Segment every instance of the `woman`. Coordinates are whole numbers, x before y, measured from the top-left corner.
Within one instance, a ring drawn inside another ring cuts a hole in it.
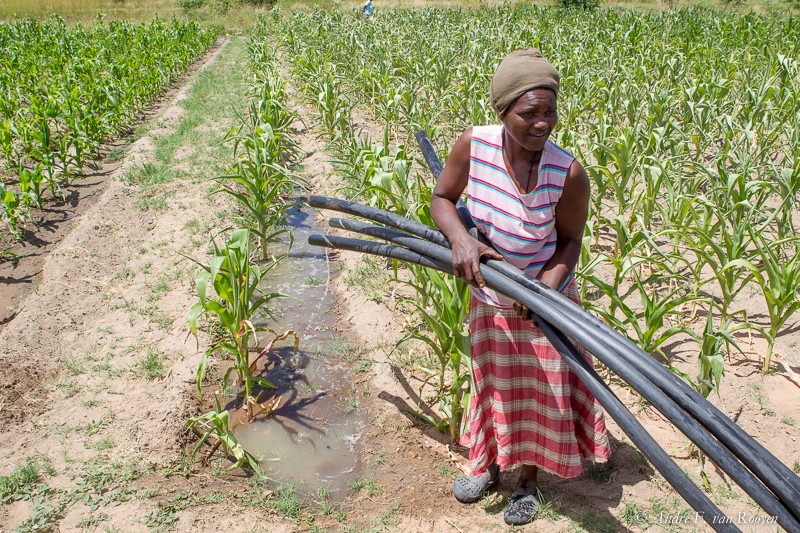
[[[602,463],[611,455],[601,407],[531,321],[528,310],[486,287],[478,266],[482,256],[505,260],[580,304],[574,278],[587,216],[590,187],[585,170],[574,157],[548,139],[557,123],[556,99],[560,81],[559,74],[537,49],[515,50],[499,64],[491,83],[491,102],[502,124],[469,128],[456,142],[433,193],[431,215],[452,244],[454,272],[473,287],[470,306],[473,388],[461,444],[469,446],[472,475],[454,480],[453,495],[463,503],[476,502],[484,491],[498,485],[500,471],[521,465],[521,472],[504,517],[507,524],[523,524],[532,520],[540,505],[535,484],[539,468],[565,478],[580,475],[583,458]],[[478,227],[495,249],[488,247],[469,236],[457,217],[455,204],[466,189],[466,204]]]

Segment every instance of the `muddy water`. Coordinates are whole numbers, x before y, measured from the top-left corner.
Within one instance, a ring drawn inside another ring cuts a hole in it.
[[[261,290],[267,292],[281,292],[289,296],[271,307],[278,313],[274,320],[264,320],[260,325],[281,332],[288,329],[296,330],[301,338],[299,352],[294,355],[291,340],[280,341],[269,357],[269,369],[265,376],[276,385],[282,402],[271,418],[239,427],[236,433],[243,446],[256,456],[263,457],[262,467],[267,475],[278,482],[295,484],[304,494],[312,494],[321,486],[327,487],[333,499],[341,500],[348,495],[348,482],[360,478],[360,436],[368,420],[352,383],[351,372],[341,358],[347,355],[347,346],[333,330],[333,296],[326,290],[331,268],[323,249],[308,245],[307,238],[310,233],[324,232],[324,228],[317,228],[307,210],[293,211],[290,221],[294,235],[294,244],[288,257],[269,273]]]

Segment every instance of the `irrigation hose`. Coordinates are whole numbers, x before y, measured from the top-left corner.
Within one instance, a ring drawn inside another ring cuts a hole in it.
[[[604,346],[596,344],[592,335],[581,322],[573,319],[561,309],[545,306],[526,288],[485,265],[480,265],[486,284],[526,306],[537,315],[568,335],[603,362],[654,406],[693,442],[767,512],[772,516],[777,516],[779,522],[786,527],[793,525],[800,531],[800,524],[774,494],[767,490],[762,482],[742,465],[733,454],[716,440],[661,390],[634,368],[625,364],[620,355]],[[416,252],[446,263],[451,260],[451,251],[447,248],[389,229],[340,218],[329,219],[331,226],[380,238],[411,249]]]
[[[567,339],[557,335],[546,322],[540,322],[545,333],[562,355],[569,366],[583,382],[598,401],[642,453],[687,502],[717,531],[739,531],[734,525],[722,522],[714,523],[713,517],[722,517],[722,513],[714,503],[691,481],[687,475],[658,444],[627,409],[601,378]],[[308,237],[309,244],[388,257],[424,266],[450,274],[453,272],[450,264],[404,248],[387,244],[325,235],[313,234]]]
[[[593,328],[592,339],[619,353],[627,364],[637,369],[688,412],[710,432],[732,451],[781,499],[796,518],[800,518],[800,478],[706,399],[698,394],[687,384],[619,333],[586,311],[539,281],[529,278],[516,268],[502,261],[487,260],[486,265],[502,273],[547,300],[547,302],[569,314],[577,314],[574,320],[582,319],[578,325]],[[439,245],[449,248],[448,240],[439,232],[418,222],[374,208],[332,198],[313,196],[307,199],[310,206],[343,212],[392,226]]]
[[[606,341],[607,345],[618,351],[649,379],[660,386],[662,390],[686,410],[727,446],[736,452],[746,466],[752,470],[784,501],[789,502],[789,507],[796,518],[800,519],[800,478],[759,443],[683,380],[662,365],[651,361],[651,356],[640,349],[623,335],[581,307],[575,306],[569,310],[574,311],[598,329],[597,338]],[[486,263],[556,305],[563,306],[571,303],[549,287],[524,275],[522,271],[505,262],[491,260]],[[428,166],[435,180],[439,179],[443,166],[425,130],[420,130],[415,136]],[[464,213],[459,210],[459,216],[471,235],[485,244],[491,245],[477,229],[463,202],[459,199],[457,209],[463,208]]]

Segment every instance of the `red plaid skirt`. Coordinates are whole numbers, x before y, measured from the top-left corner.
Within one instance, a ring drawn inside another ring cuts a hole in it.
[[[472,345],[472,367],[473,379],[469,410],[465,415],[461,444],[469,447],[473,475],[483,472],[489,464],[495,463],[503,470],[519,464],[534,465],[541,469],[565,478],[575,477],[582,472],[582,459],[598,462],[605,462],[611,454],[601,406],[538,328],[531,328],[531,322],[522,320],[512,311],[506,311],[483,303],[472,297],[469,317]],[[564,289],[564,295],[579,303],[576,285],[573,281]],[[592,358],[583,354],[590,363]]]

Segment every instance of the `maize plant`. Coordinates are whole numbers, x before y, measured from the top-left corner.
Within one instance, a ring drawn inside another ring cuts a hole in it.
[[[448,434],[452,442],[457,442],[460,432],[462,419],[469,405],[471,372],[471,356],[468,326],[465,322],[468,314],[470,294],[468,285],[461,279],[441,275],[437,272],[419,267],[411,267],[413,279],[407,283],[415,290],[417,298],[411,300],[424,328],[408,333],[399,343],[415,338],[425,343],[436,357],[438,368],[419,368],[426,376],[420,388],[420,398],[424,388],[431,380],[436,382],[435,390],[442,419],[438,422],[428,417],[428,421],[437,426],[440,431]],[[417,414],[425,419],[427,415]]]
[[[222,383],[223,393],[227,388],[230,376],[235,373],[238,383],[242,388],[242,401],[249,418],[254,416],[254,406],[259,404],[253,388],[259,386],[265,389],[274,389],[273,383],[256,374],[255,361],[250,361],[250,350],[257,342],[257,333],[264,328],[257,328],[253,322],[253,317],[259,309],[271,300],[283,296],[279,293],[260,294],[258,287],[263,277],[276,264],[275,260],[263,268],[250,260],[249,230],[237,229],[231,235],[223,248],[214,243],[214,254],[207,265],[194,261],[204,269],[196,278],[196,288],[199,301],[190,308],[188,321],[191,331],[197,336],[197,323],[201,316],[210,315],[216,320],[224,335],[204,352],[196,376],[198,390],[202,392],[201,387],[209,357],[213,353],[219,351],[231,357],[233,364],[225,373]],[[209,296],[208,289],[209,282],[215,294]]]
[[[190,418],[188,422],[190,429],[197,431],[201,434],[199,440],[192,453],[193,461],[200,448],[213,436],[217,442],[206,457],[208,457],[220,446],[226,454],[232,455],[237,461],[229,469],[239,468],[246,464],[258,475],[262,475],[258,459],[246,450],[242,446],[230,428],[230,416],[228,411],[222,409],[218,395],[215,394],[215,409],[202,415]]]
[[[797,290],[800,285],[800,238],[793,236],[782,240],[774,241],[762,233],[756,233],[750,228],[750,234],[756,249],[758,266],[748,259],[735,259],[725,265],[725,269],[740,267],[747,268],[760,289],[765,301],[770,321],[767,338],[768,342],[768,350],[763,361],[763,373],[769,370],[775,339],[783,326],[800,308],[800,295]]]

